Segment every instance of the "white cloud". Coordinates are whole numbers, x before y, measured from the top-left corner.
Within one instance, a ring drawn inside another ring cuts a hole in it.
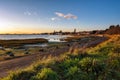
[[[25,11],[24,14],[25,15],[31,16],[32,15],[37,15],[37,12],[35,12]]]
[[[68,15],[64,15],[64,18],[69,19],[77,19],[77,16],[70,14],[66,14]]]
[[[56,15],[60,17],[64,17],[64,14],[63,13],[55,12]]]
[[[31,14],[31,12],[27,11],[26,12],[25,10],[24,15],[26,15],[30,16]]]
[[[59,12],[55,12],[55,14],[59,17],[66,19],[77,19],[77,16],[74,15],[70,13],[66,14],[61,13]]]
[[[54,17],[50,19],[53,21],[58,20],[60,20],[60,18],[56,17]]]
[[[51,18],[52,21],[56,20],[56,18]]]

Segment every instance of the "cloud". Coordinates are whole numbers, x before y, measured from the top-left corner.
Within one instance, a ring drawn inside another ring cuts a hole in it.
[[[77,16],[70,14],[66,14],[68,15],[64,15],[64,18],[69,19],[77,19]]]
[[[56,15],[61,18],[68,19],[77,19],[77,16],[74,15],[70,13],[66,14],[61,13],[59,12],[55,12]]]
[[[24,15],[26,15],[30,16],[31,14],[31,12],[27,11],[26,12],[25,10]]]
[[[50,19],[53,21],[58,20],[60,20],[60,18],[56,17],[54,17]]]
[[[56,20],[56,18],[51,18],[52,21]]]
[[[56,15],[60,17],[64,17],[64,14],[63,13],[55,12]]]
[[[25,11],[24,14],[25,15],[31,16],[32,15],[37,15],[37,12],[35,12]]]
[[[33,15],[38,15],[37,12],[33,12]]]

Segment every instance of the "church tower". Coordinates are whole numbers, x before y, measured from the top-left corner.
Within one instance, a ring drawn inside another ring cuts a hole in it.
[[[74,29],[74,33],[76,33],[76,29]]]

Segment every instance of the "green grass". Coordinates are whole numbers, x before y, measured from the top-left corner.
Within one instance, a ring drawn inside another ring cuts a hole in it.
[[[43,70],[42,68],[40,72],[39,72],[34,76],[29,80],[58,80],[58,76],[56,72],[55,72],[49,68],[43,68]]]
[[[56,57],[48,57],[48,59],[44,59],[35,63],[26,69],[18,71],[19,72],[12,72],[9,76],[0,80],[119,80],[120,78],[120,53],[119,51],[120,45],[119,41],[120,42],[119,36],[112,36],[111,39],[97,46],[92,48],[86,49],[87,50],[83,53],[84,52],[80,50],[76,50],[79,52],[72,53],[68,53],[70,52],[60,55],[62,56]]]
[[[35,47],[31,48],[23,49],[21,49],[7,48],[3,49],[5,50],[0,50],[0,61],[11,59],[20,57],[25,56],[32,54],[39,53],[39,50],[42,48],[38,47],[33,48]],[[13,57],[6,53],[10,52],[14,54],[14,57]]]

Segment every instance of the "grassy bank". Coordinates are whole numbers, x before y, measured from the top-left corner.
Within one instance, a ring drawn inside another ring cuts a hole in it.
[[[74,36],[65,38],[64,40],[68,42],[73,42],[83,40],[87,40],[85,39],[91,40],[95,40],[97,37],[98,39],[102,37],[101,36],[93,35],[89,36],[91,35],[86,35],[84,36]]]
[[[108,36],[111,37],[110,39],[100,44],[95,47],[88,48],[83,50],[84,49],[75,49],[73,53],[68,52],[63,54],[60,56],[56,57],[52,57],[50,56],[45,59],[39,61],[34,63],[34,64],[25,69],[16,71],[17,72],[11,72],[9,76],[0,80],[119,80],[120,78],[120,41],[120,36],[118,35],[114,35],[116,36]]]
[[[11,48],[8,48],[0,49],[0,61],[10,60],[11,59],[18,58],[26,56],[33,54],[44,52],[47,52],[52,51],[56,49],[58,49],[64,47],[66,43],[60,43],[54,42],[50,42],[46,44],[49,46],[43,47],[38,46],[30,47],[22,47],[18,46],[20,47],[15,47],[15,46]],[[12,55],[10,55],[11,52]]]
[[[28,39],[14,40],[0,40],[0,45],[3,47],[12,47],[21,46],[27,44],[31,44],[44,43],[48,42],[48,40],[40,38],[38,39]]]
[[[82,36],[71,36],[73,37],[68,37],[64,39],[65,41],[70,42],[79,40],[81,37]]]

